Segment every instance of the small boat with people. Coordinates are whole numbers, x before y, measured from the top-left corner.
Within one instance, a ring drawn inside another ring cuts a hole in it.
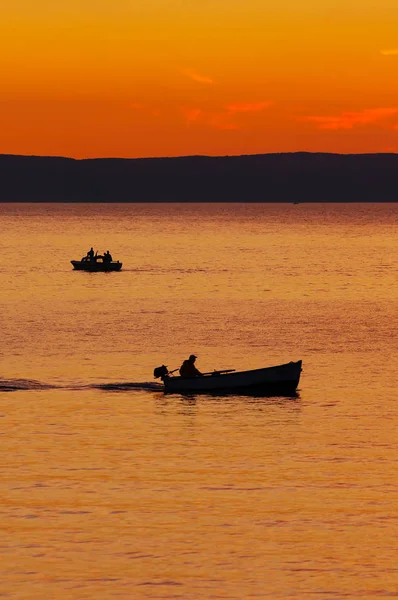
[[[194,366],[195,372],[186,372],[183,367],[187,362],[195,362],[196,357],[192,355],[184,362],[180,369],[169,371],[167,366],[163,365],[154,369],[154,377],[162,379],[165,393],[178,393],[183,394],[187,393],[216,394],[245,394],[265,396],[290,396],[295,395],[300,379],[302,368],[302,360],[274,366],[244,371],[238,371],[234,369],[218,370],[201,374]],[[179,370],[180,374],[174,377],[173,373]]]
[[[97,253],[91,248],[81,260],[71,260],[74,269],[92,272],[105,271],[120,271],[122,267],[122,263],[118,261],[114,261],[108,249],[103,255]]]

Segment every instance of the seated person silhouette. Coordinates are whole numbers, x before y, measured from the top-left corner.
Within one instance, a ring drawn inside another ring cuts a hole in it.
[[[183,377],[193,377],[202,376],[202,373],[196,368],[194,364],[197,357],[195,355],[191,354],[188,359],[183,362],[179,370],[180,376]]]

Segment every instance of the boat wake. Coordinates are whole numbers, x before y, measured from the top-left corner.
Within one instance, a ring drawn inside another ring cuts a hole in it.
[[[163,385],[155,382],[144,382],[140,383],[130,382],[114,383],[99,384],[95,384],[90,387],[97,389],[101,389],[107,391],[127,391],[134,390],[139,391],[143,390],[150,391],[163,391],[164,388]]]
[[[0,378],[0,392],[12,391],[25,390],[44,390],[49,389],[58,388],[59,386],[42,383],[38,381],[34,380],[24,379],[6,379]]]
[[[23,379],[8,379],[0,378],[0,392],[25,391],[32,390],[37,391],[55,389],[69,389],[78,390],[97,389],[107,391],[163,391],[163,385],[155,382],[122,382],[114,383],[66,385],[56,385],[43,383],[35,380]]]

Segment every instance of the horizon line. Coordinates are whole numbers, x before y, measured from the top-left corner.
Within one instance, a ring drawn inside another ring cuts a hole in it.
[[[0,157],[40,158],[60,159],[76,161],[95,160],[170,160],[177,159],[200,158],[212,159],[223,158],[237,158],[250,157],[269,156],[292,155],[316,155],[339,156],[398,156],[398,152],[391,151],[387,152],[341,152],[311,151],[302,151],[297,151],[267,152],[263,153],[225,154],[215,155],[197,154],[162,156],[125,157],[111,156],[102,156],[77,158],[72,156],[54,155],[0,153]]]

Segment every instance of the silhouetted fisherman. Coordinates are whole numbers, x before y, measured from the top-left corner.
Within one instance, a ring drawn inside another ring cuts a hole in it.
[[[202,376],[202,373],[196,368],[194,364],[197,357],[195,355],[191,354],[188,359],[183,362],[179,370],[180,376],[183,377],[193,377]]]
[[[92,260],[93,262],[94,256],[94,251],[92,246],[91,249],[87,252],[87,256],[91,262]]]
[[[110,253],[108,249],[104,254],[103,258],[104,262],[108,263],[112,262],[113,259],[111,254]]]

